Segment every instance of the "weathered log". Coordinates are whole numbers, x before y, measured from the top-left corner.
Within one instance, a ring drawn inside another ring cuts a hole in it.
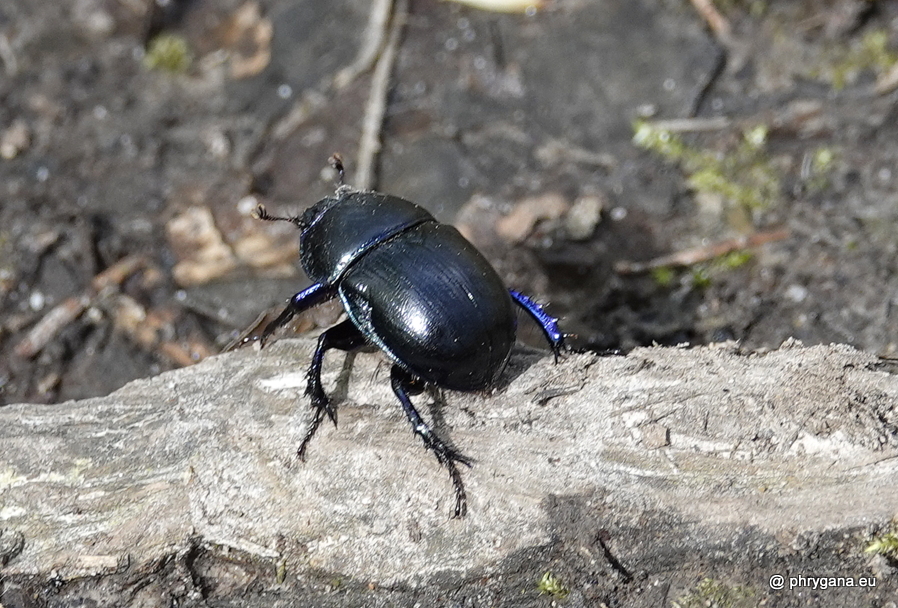
[[[744,354],[733,344],[690,349],[642,347],[625,356],[570,355],[555,366],[545,352],[516,350],[505,384],[492,395],[451,393],[414,398],[443,434],[476,464],[462,471],[470,501],[466,519],[450,519],[454,493],[447,474],[413,434],[389,386],[388,366],[380,353],[363,353],[345,360],[334,354],[325,363],[325,385],[339,403],[339,426],[323,424],[303,464],[294,455],[311,413],[302,390],[314,340],[282,340],[261,352],[242,351],[214,357],[192,367],[133,382],[107,397],[50,405],[11,405],[0,409],[0,538],[5,575],[68,579],[141,567],[199,542],[239,550],[290,572],[317,569],[384,584],[425,582],[440,572],[486,572],[513,553],[546,543],[558,531],[548,512],[562,500],[581,512],[571,519],[602,516],[606,522],[652,529],[659,547],[686,544],[699,551],[748,530],[789,542],[804,533],[846,530],[887,521],[898,512],[898,377],[880,370],[877,358],[844,346],[801,347],[793,342],[767,354]],[[611,541],[618,556],[653,550],[619,538]]]

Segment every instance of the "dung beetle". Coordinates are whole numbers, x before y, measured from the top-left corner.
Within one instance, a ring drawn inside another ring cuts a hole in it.
[[[466,514],[466,494],[456,463],[472,466],[470,460],[440,440],[409,400],[430,385],[460,391],[474,391],[493,388],[506,366],[517,333],[513,302],[529,314],[541,327],[557,359],[565,338],[555,319],[526,295],[507,289],[491,265],[454,227],[438,222],[426,209],[401,198],[372,191],[358,191],[342,184],[343,164],[337,155],[330,160],[340,175],[339,185],[333,197],[324,198],[296,217],[272,217],[261,204],[254,215],[261,220],[293,222],[300,230],[300,262],[313,284],[291,297],[281,315],[266,325],[259,339],[263,343],[297,314],[337,296],[349,318],[321,333],[309,368],[307,390],[314,414],[297,454],[303,461],[307,447],[326,414],[336,425],[337,412],[322,388],[321,371],[324,354],[332,348],[348,352],[373,343],[392,360],[391,386],[415,432],[449,472],[455,491],[455,518]]]

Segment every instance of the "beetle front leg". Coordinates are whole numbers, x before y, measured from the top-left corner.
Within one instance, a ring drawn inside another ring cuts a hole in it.
[[[553,352],[557,363],[560,352],[564,347],[564,343],[565,335],[558,326],[558,319],[548,314],[542,306],[527,296],[514,290],[508,290],[513,299],[522,309],[528,313],[541,328],[548,341]]]
[[[423,439],[426,448],[433,451],[439,463],[448,469],[454,487],[456,499],[453,517],[457,518],[465,516],[467,508],[466,495],[460,473],[454,463],[458,462],[470,467],[472,463],[469,459],[446,445],[433,431],[426,423],[414,407],[410,400],[409,395],[420,394],[424,388],[423,383],[398,366],[394,365],[391,370],[391,385],[394,392],[399,399],[415,433]]]
[[[316,432],[326,413],[336,426],[337,420],[337,413],[324,391],[321,381],[321,372],[325,351],[332,349],[351,351],[365,345],[367,341],[351,321],[347,319],[341,323],[323,332],[319,337],[309,370],[306,394],[310,396],[314,415],[306,434],[297,452],[299,459],[304,460],[307,445]]]
[[[266,325],[259,339],[262,347],[268,339],[276,330],[285,326],[295,315],[303,312],[327,300],[332,298],[335,294],[334,290],[320,283],[316,283],[291,297],[286,307],[276,319]]]

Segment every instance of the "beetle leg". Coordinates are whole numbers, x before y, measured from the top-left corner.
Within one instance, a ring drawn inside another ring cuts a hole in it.
[[[259,339],[261,345],[263,346],[270,336],[278,329],[285,326],[295,315],[300,313],[333,297],[334,292],[321,283],[316,283],[291,297],[286,307],[276,319],[266,325]]]
[[[391,385],[394,392],[400,401],[415,433],[423,439],[426,448],[433,451],[439,463],[448,469],[455,491],[455,500],[454,518],[463,517],[466,513],[467,506],[466,495],[460,474],[455,464],[457,462],[470,467],[471,461],[445,444],[426,423],[410,401],[409,394],[415,395],[421,393],[424,387],[423,383],[398,366],[394,365],[391,371]]]
[[[508,290],[514,301],[525,311],[526,311],[541,328],[549,343],[554,355],[557,364],[560,352],[564,346],[565,335],[558,326],[558,319],[548,314],[542,306],[527,296],[514,290]]]
[[[308,374],[308,381],[306,392],[311,398],[311,405],[315,412],[306,434],[297,452],[299,459],[304,460],[306,447],[316,432],[326,414],[336,426],[337,420],[336,410],[331,404],[323,389],[321,382],[321,372],[324,355],[326,351],[334,348],[345,351],[354,350],[366,344],[366,339],[349,319],[327,330],[320,335]]]

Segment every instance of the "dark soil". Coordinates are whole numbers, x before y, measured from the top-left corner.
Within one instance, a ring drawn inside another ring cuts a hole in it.
[[[872,85],[888,68],[850,57],[877,31],[886,36],[885,53],[894,48],[895,4],[882,2],[735,4],[727,14],[735,28],[734,43],[719,45],[687,2],[558,5],[533,17],[504,15],[422,0],[413,2],[392,79],[376,187],[422,203],[448,222],[456,218],[511,284],[549,303],[581,348],[628,350],[636,345],[740,340],[748,348],[772,348],[791,336],[808,343],[842,342],[889,356],[898,348],[894,163],[898,128],[894,93],[876,94]],[[234,25],[238,3],[195,0],[149,11],[144,1],[80,0],[71,5],[10,1],[0,10],[5,76],[0,83],[0,125],[9,150],[0,164],[2,179],[0,298],[0,401],[52,402],[107,393],[130,380],[199,359],[220,349],[259,312],[282,301],[307,281],[296,267],[296,235],[286,226],[262,225],[247,218],[255,201],[284,212],[300,210],[333,188],[324,160],[336,149],[345,153],[350,181],[369,79],[365,74],[337,92],[328,79],[353,59],[367,18],[365,3],[262,2],[256,20],[273,23],[269,62],[255,75],[235,78],[230,68],[236,58],[258,55],[251,28]],[[762,205],[749,209],[690,189],[687,165],[633,145],[633,122],[642,115],[654,119],[727,117],[729,126],[681,136],[689,147],[732,156],[745,129],[763,124],[769,131],[760,162],[774,167],[777,183]],[[581,196],[598,196],[603,203],[601,222],[587,239],[570,240],[564,217],[530,222],[513,242],[496,235],[495,222],[522,200],[549,193],[571,203]],[[613,266],[776,228],[787,228],[789,237],[758,247],[739,266],[705,263],[663,274],[623,275]],[[146,263],[100,294],[26,354],[16,348],[40,320],[67,298],[88,293],[93,277],[130,254]],[[187,42],[193,61],[185,73],[146,69],[141,60],[149,37],[175,33]],[[231,260],[181,281],[171,272],[180,261],[208,253],[208,239],[216,239]],[[179,233],[172,223],[199,208],[209,221]],[[808,168],[819,149],[833,157],[821,175]],[[124,310],[150,328],[140,336]]]
[[[445,221],[457,221],[511,285],[549,303],[578,348],[606,351],[648,344],[701,344],[734,338],[750,349],[774,348],[791,336],[808,344],[838,342],[890,357],[898,356],[898,92],[878,89],[898,51],[898,2],[858,0],[720,1],[733,29],[732,40],[719,41],[687,0],[557,1],[533,16],[493,13],[436,0],[413,0],[393,74],[375,179],[377,189],[420,202]],[[254,222],[248,213],[258,201],[281,213],[297,212],[333,190],[333,175],[322,170],[333,151],[343,152],[351,184],[371,72],[338,90],[330,81],[357,53],[368,16],[367,1],[258,0],[259,12],[241,22],[239,0],[75,0],[69,1],[3,0],[0,17],[0,403],[53,402],[105,394],[132,380],[195,361],[217,352],[256,317],[308,283],[296,265],[297,239],[290,226]],[[728,118],[724,126],[680,134],[685,146],[726,159],[736,156],[745,131],[763,124],[768,133],[759,153],[736,176],[767,167],[776,178],[760,205],[745,205],[694,186],[691,163],[633,145],[635,120]],[[614,266],[781,228],[788,236],[753,248],[737,262],[721,258],[653,273],[623,274]],[[146,48],[161,33],[186,41],[192,61],[184,72],[145,68]],[[515,214],[520,202],[556,194],[568,205],[558,214],[542,208],[517,238],[503,238],[496,221]],[[603,201],[600,223],[582,239],[571,239],[570,204],[589,195]],[[632,606],[623,581],[585,602]],[[127,258],[136,260],[134,267],[103,285],[94,278]],[[482,605],[467,592],[446,591],[446,605]],[[303,320],[305,330],[331,321],[334,309]],[[47,315],[61,304],[72,314],[51,324]],[[240,74],[239,65],[255,60],[259,65]]]

